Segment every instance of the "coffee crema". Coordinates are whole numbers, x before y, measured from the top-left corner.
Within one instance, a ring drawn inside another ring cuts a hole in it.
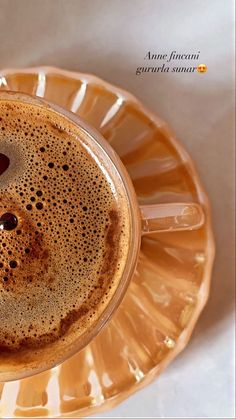
[[[23,362],[32,361],[38,350],[53,345],[56,349],[74,341],[93,327],[112,298],[121,278],[127,257],[129,237],[129,222],[124,193],[117,187],[103,166],[94,156],[93,151],[84,141],[83,132],[68,119],[46,107],[12,100],[0,100],[0,321],[0,363],[10,359]]]

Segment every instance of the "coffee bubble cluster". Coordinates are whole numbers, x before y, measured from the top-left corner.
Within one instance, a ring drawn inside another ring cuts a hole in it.
[[[71,130],[68,123],[55,113],[36,106],[10,101],[0,101],[0,152],[10,160],[9,166],[0,177],[0,227],[0,352],[9,352],[42,347],[59,339],[65,340],[71,334],[79,336],[83,333],[96,321],[113,295],[121,276],[126,255],[125,244],[128,240],[127,215],[123,214],[117,194],[112,188],[109,180],[79,139]]]

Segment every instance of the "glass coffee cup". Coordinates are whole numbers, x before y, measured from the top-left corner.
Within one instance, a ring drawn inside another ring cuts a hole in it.
[[[109,181],[122,196],[121,205],[125,210],[128,229],[127,249],[121,274],[112,296],[97,318],[80,336],[66,343],[62,343],[61,339],[33,350],[24,349],[21,355],[17,354],[12,358],[4,353],[1,361],[0,355],[0,381],[14,380],[35,374],[59,364],[88,344],[102,329],[118,307],[126,291],[135,269],[139,253],[142,235],[157,232],[188,230],[200,228],[204,222],[204,215],[201,206],[195,203],[181,203],[161,204],[145,206],[139,206],[129,175],[119,158],[110,146],[95,129],[91,127],[77,116],[55,105],[40,99],[19,93],[4,92],[0,94],[0,101],[17,104],[19,108],[28,105],[49,115],[53,115],[63,123],[69,124],[78,134],[78,141],[82,142],[84,147],[90,150],[90,155],[99,165],[105,176]],[[10,213],[8,208],[4,208],[4,213]],[[25,355],[30,355],[30,351],[35,353],[32,357]],[[71,262],[68,256],[68,264]]]

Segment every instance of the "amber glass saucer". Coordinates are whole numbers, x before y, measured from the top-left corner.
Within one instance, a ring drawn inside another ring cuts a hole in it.
[[[152,234],[143,237],[137,269],[122,304],[105,329],[83,350],[56,368],[33,377],[7,383],[0,383],[0,417],[78,417],[90,415],[111,408],[158,376],[186,345],[208,297],[212,266],[214,257],[214,244],[208,199],[197,174],[192,161],[165,123],[148,110],[130,94],[91,75],[76,73],[48,67],[20,70],[4,70],[0,72],[0,89],[24,92],[39,96],[70,110],[78,114],[99,130],[120,156],[130,175],[140,204],[147,204],[181,202],[197,202],[203,206],[207,220],[201,230]]]

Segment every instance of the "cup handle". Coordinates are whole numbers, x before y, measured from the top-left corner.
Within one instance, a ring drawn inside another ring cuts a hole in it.
[[[147,234],[157,232],[166,232],[175,231],[194,230],[200,228],[204,224],[205,220],[205,216],[202,208],[200,204],[194,203],[167,203],[163,204],[159,204],[149,205],[140,206],[142,225],[142,234]]]

